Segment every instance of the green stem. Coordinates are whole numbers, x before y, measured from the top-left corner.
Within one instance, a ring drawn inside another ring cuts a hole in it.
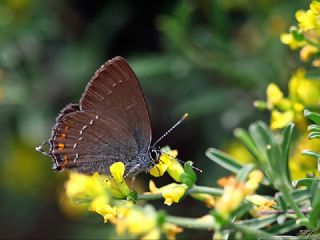
[[[206,193],[215,196],[221,196],[223,192],[223,190],[221,189],[209,187],[203,186],[197,186],[195,185],[188,190],[186,195],[200,193]],[[154,200],[163,199],[162,194],[158,193],[160,194],[140,194],[137,196],[137,200]]]
[[[207,219],[203,218],[197,218],[199,219],[192,218],[188,218],[173,216],[167,216],[165,221],[182,227],[191,229],[212,230],[214,227],[214,219],[208,217]],[[228,224],[228,228],[229,228],[245,233],[246,235],[250,235],[256,237],[258,240],[258,238],[267,239],[277,239],[273,235],[261,230],[257,229],[241,224],[230,223],[232,224]]]
[[[163,198],[162,195],[163,194],[140,194],[137,196],[137,200],[157,200]]]
[[[203,186],[199,186],[195,185],[188,190],[188,194],[205,193],[215,196],[221,196],[223,192],[223,190],[222,189],[209,187]]]
[[[280,189],[282,193],[284,198],[288,203],[291,207],[297,216],[298,218],[303,219],[305,218],[304,214],[300,211],[300,209],[292,198],[291,193],[290,195],[290,191],[287,186],[282,186],[284,187],[280,187],[282,188]]]
[[[192,229],[202,229],[209,230],[213,229],[214,225],[213,218],[203,219],[199,218],[197,219],[193,218],[189,218],[173,216],[167,216],[166,218],[166,222],[167,222],[178,225],[179,226]]]
[[[246,235],[250,235],[256,237],[256,239],[266,239],[270,240],[273,239],[277,239],[276,237],[271,234],[268,233],[264,231],[257,229],[253,229],[255,228],[251,227],[241,224],[237,224],[231,223],[231,224],[227,226],[229,227],[241,232],[245,233]]]

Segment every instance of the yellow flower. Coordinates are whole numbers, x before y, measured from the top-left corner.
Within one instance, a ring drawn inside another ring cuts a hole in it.
[[[287,99],[283,97],[283,94],[279,87],[276,84],[272,83],[270,84],[269,84],[266,91],[267,99],[267,105],[270,110],[274,108],[274,107],[284,110],[290,109],[291,105],[290,101]]]
[[[306,177],[307,174],[314,174],[318,175],[317,168],[317,162],[314,158],[307,156],[301,154],[302,151],[308,149],[306,150],[311,150],[316,152],[320,152],[320,140],[318,139],[309,140],[307,137],[307,133],[304,134],[299,137],[297,146],[293,151],[289,160],[289,167],[291,174],[292,179],[295,180]]]
[[[308,10],[306,11],[302,10],[298,10],[295,16],[299,24],[299,26],[302,31],[306,31],[317,28],[317,17],[312,10]]]
[[[97,212],[99,214],[103,216],[105,224],[110,218],[116,217],[117,213],[116,207],[113,207],[108,204],[109,200],[110,199],[106,196],[108,195],[103,195],[96,197],[91,203],[89,209],[91,211]]]
[[[192,197],[205,203],[208,208],[213,208],[215,203],[215,199],[212,195],[203,193],[199,193],[197,194],[193,194],[191,195]]]
[[[261,207],[265,210],[269,210],[274,207],[276,206],[276,202],[272,199],[269,199],[256,194],[254,195],[248,196],[247,199],[248,200],[255,205],[261,208]]]
[[[126,222],[128,229],[129,232],[135,235],[141,234],[149,231],[155,227],[156,225],[156,219],[153,215],[149,216],[144,212],[138,210],[132,209],[128,214],[126,217]]]
[[[313,56],[318,52],[318,48],[312,45],[308,45],[310,44],[303,46],[300,51],[300,57],[302,61],[306,62]]]
[[[168,173],[175,181],[180,182],[180,178],[181,176],[184,172],[184,170],[182,166],[175,158],[176,158],[178,154],[177,150],[172,150],[163,148],[162,151],[164,151],[161,155],[159,159],[159,163],[154,166],[150,171],[150,174],[153,176],[158,177],[162,176],[167,170]]]
[[[177,225],[169,223],[164,223],[162,226],[162,230],[165,234],[167,239],[170,240],[175,240],[177,234],[182,232],[183,230],[182,228],[177,226]]]
[[[159,228],[155,228],[153,229],[143,236],[142,235],[141,240],[155,240],[160,239],[161,235],[160,229]]]
[[[171,165],[168,166],[167,171],[168,173],[175,181],[180,182],[181,182],[181,178],[180,178],[185,171],[184,170],[184,169],[180,163],[176,159],[172,159]]]
[[[274,208],[277,204],[276,201],[267,198],[259,195],[254,194],[254,195],[247,196],[247,198],[245,198],[255,206],[253,212],[250,212],[255,216],[260,216],[259,211],[268,211],[274,209]]]
[[[279,87],[276,84],[272,83],[268,85],[266,92],[267,98],[268,108],[271,109],[283,99],[283,94]]]
[[[88,204],[82,203],[84,204],[79,204],[75,203],[67,196],[65,191],[64,190],[59,193],[59,197],[58,201],[60,210],[64,213],[65,216],[73,220],[79,218],[84,215],[85,215],[88,209]]]
[[[293,50],[294,50],[301,47],[307,43],[304,41],[297,41],[291,33],[284,33],[282,34],[281,34],[280,38],[281,42],[287,45]]]
[[[231,213],[238,208],[244,199],[246,195],[246,192],[245,185],[237,180],[235,177],[225,177],[218,180],[218,184],[224,187],[224,190],[222,195],[217,201],[215,205],[216,211],[220,213],[222,217],[227,218],[229,217],[230,213]]]
[[[105,189],[103,185],[103,181],[101,176],[97,173],[96,172],[93,176],[89,176],[75,172],[70,172],[69,178],[65,185],[66,191],[67,196],[71,199],[76,202],[87,202],[92,200],[96,197],[100,195],[105,193]]]
[[[317,58],[312,61],[312,66],[316,67],[320,67],[320,58]],[[1,100],[1,96],[0,94],[0,98]]]
[[[245,187],[247,191],[247,194],[251,194],[254,193],[259,186],[259,185],[263,179],[263,173],[259,170],[254,170],[250,172],[248,176],[248,179],[245,184]]]
[[[294,118],[294,112],[291,110],[283,112],[278,111],[276,110],[272,110],[271,115],[271,123],[270,125],[271,129],[280,129],[285,127],[288,123],[293,122]]]
[[[146,240],[148,236],[153,236],[156,240],[159,236],[156,229],[157,229],[157,215],[155,211],[152,207],[148,205],[143,208],[138,206],[134,206],[129,203],[129,204],[118,207],[118,214],[116,218],[111,218],[110,220],[116,227],[116,231],[118,235],[123,235],[126,231],[134,236],[140,236],[144,235],[143,239],[144,237]]]
[[[169,154],[161,154],[161,156],[159,158],[159,162],[150,170],[150,174],[153,176],[158,177],[162,176],[164,174],[168,167],[171,163],[172,159],[170,156],[176,157],[177,155],[177,151],[171,151],[167,153]]]
[[[187,185],[183,184],[172,183],[168,185],[158,188],[156,186],[152,180],[150,180],[149,185],[150,192],[156,194],[161,193],[163,197],[165,200],[165,204],[170,206],[173,202],[178,203],[181,197],[183,197],[187,189]]]
[[[290,96],[292,96],[293,100],[298,101],[302,104],[306,106],[318,106],[320,103],[320,83],[318,80],[314,80],[305,78],[305,70],[303,69],[299,69],[293,76],[290,80],[289,86],[290,92]]]
[[[320,14],[320,2],[316,1],[312,1],[312,3],[310,5],[310,9],[315,15],[319,16]]]
[[[230,155],[235,159],[241,163],[249,163],[254,161],[254,159],[250,153],[246,148],[241,142],[236,140],[233,140],[229,142],[223,147],[223,151]]]
[[[121,162],[116,162],[110,166],[110,171],[113,178],[109,178],[106,180],[106,184],[111,190],[113,196],[117,198],[122,198],[128,196],[130,192],[130,190],[125,181],[123,178],[125,170],[125,167],[123,163]]]

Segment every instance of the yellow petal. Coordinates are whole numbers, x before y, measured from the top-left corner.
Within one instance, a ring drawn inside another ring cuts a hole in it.
[[[302,47],[300,51],[300,57],[302,61],[306,62],[313,56],[318,52],[318,48],[312,45],[306,45]]]
[[[280,38],[281,42],[287,45],[293,50],[294,50],[301,47],[307,43],[304,41],[297,41],[293,36],[291,33],[284,33],[282,34],[281,34]]]
[[[310,10],[306,11],[302,10],[298,10],[295,15],[298,22],[299,22],[299,26],[302,30],[303,31],[307,31],[313,29],[315,29],[317,26],[317,18],[315,14]]]
[[[184,184],[179,184],[173,183],[171,184],[170,184],[161,188],[160,190],[162,193],[162,195],[165,199],[165,204],[170,206],[173,202],[178,203],[181,197],[183,197],[187,188],[188,187]]]
[[[148,210],[143,211],[139,209],[131,209],[126,217],[126,222],[128,229],[128,231],[132,234],[137,235],[146,233],[153,229],[156,225],[156,216],[155,216],[152,211],[151,213],[147,211]]]
[[[102,178],[100,177],[98,173],[97,173],[92,176],[90,176],[82,174],[75,172],[70,172],[69,178],[65,185],[66,191],[67,196],[74,201],[86,201],[90,200],[99,195],[103,194],[105,190],[104,189],[102,182]]]
[[[154,228],[142,237],[141,240],[156,240],[160,239],[161,233],[160,234],[160,229],[158,228]]]
[[[310,5],[310,9],[313,13],[314,14],[319,16],[320,14],[320,2],[316,1],[312,1],[312,3]]]
[[[151,179],[149,182],[149,188],[151,193],[156,194],[160,192],[158,188],[157,188],[155,184]]]
[[[178,154],[177,150],[170,150],[162,154],[161,155],[159,159],[159,163],[158,163],[150,170],[150,174],[153,176],[158,177],[162,176],[175,159],[174,159],[177,155]]]
[[[163,175],[167,169],[168,167],[168,165],[166,164],[159,163],[157,164],[150,170],[150,174],[155,177],[159,177]]]
[[[91,211],[97,212],[99,214],[103,216],[104,220],[104,222],[106,222],[111,218],[115,217],[117,213],[117,212],[116,208],[109,205],[108,202],[108,198],[105,196],[100,196],[96,198],[91,202],[89,209]]]
[[[273,106],[280,102],[280,101],[283,97],[283,93],[282,92],[276,84],[272,83],[270,84],[269,84],[266,91],[267,99],[268,108],[271,109],[273,108]]]
[[[117,162],[113,164],[110,167],[110,171],[113,177],[117,183],[121,183],[123,180],[123,176],[125,171],[125,167],[123,163],[121,162]]]
[[[291,110],[283,112],[283,113],[276,110],[272,110],[271,115],[271,123],[270,125],[271,129],[280,129],[285,127],[288,123],[293,122],[294,118],[294,114]]]
[[[170,176],[176,181],[179,182],[181,181],[180,178],[183,173],[184,173],[184,169],[180,163],[175,159],[172,159],[172,162],[170,166],[169,164],[167,171]]]

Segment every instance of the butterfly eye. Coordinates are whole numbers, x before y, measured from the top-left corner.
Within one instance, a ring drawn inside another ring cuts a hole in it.
[[[153,160],[157,163],[159,159],[159,154],[157,150],[155,149],[151,149],[151,156]]]

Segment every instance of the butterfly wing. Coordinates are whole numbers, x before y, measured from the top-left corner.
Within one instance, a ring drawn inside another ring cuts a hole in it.
[[[65,107],[57,118],[49,141],[50,149],[47,154],[53,157],[56,169],[66,168],[70,168],[80,172],[91,174],[96,171],[102,173],[109,173],[109,167],[113,162],[120,161],[124,162],[127,166],[133,166],[133,164],[129,164],[139,153],[147,153],[151,140],[151,130],[150,121],[146,104],[139,84],[137,78],[132,70],[125,60],[120,57],[116,57],[99,68],[88,84],[82,96],[78,105],[72,104]]]
[[[80,109],[83,111],[94,111],[103,115],[107,115],[124,125],[129,129],[136,140],[140,149],[144,150],[148,149],[151,141],[151,128],[149,115],[142,91],[137,78],[133,71],[125,60],[120,57],[115,57],[98,69],[94,76],[88,84],[80,100]]]

